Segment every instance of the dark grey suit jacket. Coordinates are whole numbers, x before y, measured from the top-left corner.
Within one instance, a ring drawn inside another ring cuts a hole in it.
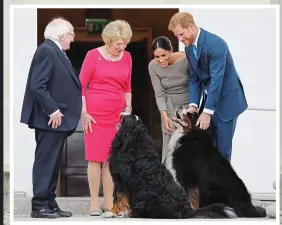
[[[80,81],[70,62],[61,50],[56,44],[56,43],[50,40],[45,40],[37,49],[31,63],[22,107],[21,122],[29,125],[30,128],[37,128],[49,130],[55,130],[50,126],[48,126],[49,116],[57,110],[60,109],[63,115],[62,123],[55,131],[70,131],[76,128],[80,118],[82,105],[82,98]]]

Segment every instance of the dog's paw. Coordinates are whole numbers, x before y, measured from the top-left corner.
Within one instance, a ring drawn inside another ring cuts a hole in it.
[[[123,218],[127,217],[125,213],[123,212],[119,212],[117,216],[118,217],[125,217]]]
[[[114,218],[118,216],[110,211],[105,211],[104,213],[103,211],[102,217],[105,218]]]
[[[224,211],[229,218],[238,218],[238,215],[236,214],[234,209],[228,206],[225,206],[224,209]]]
[[[120,211],[117,216],[117,217],[126,218],[130,218],[131,217],[131,213],[126,211],[127,212],[121,211]]]

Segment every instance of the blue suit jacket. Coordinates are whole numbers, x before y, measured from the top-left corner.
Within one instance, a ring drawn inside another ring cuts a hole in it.
[[[243,87],[234,65],[232,57],[225,41],[221,38],[203,29],[201,29],[197,45],[197,60],[195,57],[193,51],[193,46],[191,45],[185,48],[186,55],[190,66],[190,80],[189,85],[190,99],[190,103],[196,103],[199,107],[202,92],[206,90],[208,92],[204,107],[205,108],[216,111],[214,113],[224,122],[230,121],[247,109],[247,102],[244,93]]]

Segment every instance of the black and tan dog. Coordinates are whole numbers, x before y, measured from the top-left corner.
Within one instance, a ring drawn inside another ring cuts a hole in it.
[[[186,193],[182,187],[176,182],[170,173],[160,161],[158,155],[154,150],[152,141],[145,126],[143,124],[139,117],[132,115],[124,115],[117,134],[112,143],[110,155],[108,160],[110,172],[113,180],[117,197],[112,212],[116,214],[126,205],[130,217],[141,218],[172,218],[176,219],[193,218],[232,218],[237,217],[232,208],[227,207],[223,204],[215,204],[196,210],[192,209]],[[117,196],[124,196],[124,198],[119,197]],[[121,201],[122,198],[126,201]]]
[[[193,208],[203,207],[217,203],[222,203],[227,205],[234,209],[236,214],[240,217],[266,217],[265,209],[253,206],[250,195],[243,181],[238,176],[232,167],[229,161],[224,158],[213,144],[210,137],[209,131],[203,130],[196,126],[198,118],[198,114],[190,114],[184,107],[180,107],[175,111],[175,116],[172,121],[176,128],[171,137],[169,145],[168,155],[164,163],[167,168],[171,173],[177,183],[186,190]]]

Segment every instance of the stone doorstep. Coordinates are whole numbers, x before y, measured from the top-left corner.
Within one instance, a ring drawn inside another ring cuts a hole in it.
[[[74,215],[84,215],[89,214],[90,204],[90,198],[88,197],[57,197],[56,199],[58,203],[58,204],[62,210],[67,210],[71,211]],[[31,197],[23,197],[19,198],[14,198],[14,214],[15,216],[20,215],[29,215],[31,211]],[[101,206],[103,199],[103,198],[99,198],[99,202]]]
[[[59,197],[58,196],[57,201],[59,205],[62,210],[67,210],[71,211],[74,215],[88,215],[90,207],[90,198],[88,197]],[[31,210],[31,198],[29,197],[25,197],[21,198],[15,198],[14,201],[14,215],[17,216],[22,216],[29,215]],[[257,206],[261,206],[265,208],[271,204],[275,203],[276,202],[268,201],[261,201],[255,200],[254,199],[253,204]],[[99,198],[100,205],[101,205],[103,198]]]

